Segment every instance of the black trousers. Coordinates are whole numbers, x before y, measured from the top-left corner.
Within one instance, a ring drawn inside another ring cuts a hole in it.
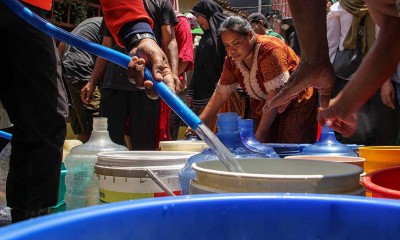
[[[2,61],[0,80],[0,98],[13,124],[12,150],[10,160],[10,168],[7,181],[7,189],[6,193],[8,206],[14,209],[29,211],[47,208],[56,204],[58,200],[59,181],[62,155],[62,148],[66,135],[67,104],[65,89],[61,77],[61,66],[53,39],[40,31],[35,29],[10,11],[7,7],[0,3],[0,49]],[[34,7],[27,5],[31,10],[44,18],[44,11]]]
[[[101,90],[100,111],[100,116],[108,118],[108,130],[112,141],[121,145],[125,145],[124,134],[130,135],[133,150],[156,150],[158,147],[158,128],[160,105],[160,100],[153,100],[147,97],[146,93],[143,91],[127,91],[104,88]],[[129,118],[129,131],[127,131],[127,121]]]

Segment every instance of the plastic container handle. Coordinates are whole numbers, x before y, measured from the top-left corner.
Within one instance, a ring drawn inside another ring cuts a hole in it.
[[[73,35],[62,29],[57,27],[38,16],[19,2],[14,0],[0,0],[15,13],[31,25],[43,32],[68,44],[82,49],[94,55],[99,56],[117,64],[125,68],[127,68],[130,61],[131,57],[114,50]],[[145,69],[145,79],[153,81],[154,89],[159,95],[183,121],[193,129],[196,130],[198,126],[202,123],[201,119],[172,91],[169,88],[165,83],[154,80],[151,73],[148,69]]]
[[[147,172],[149,177],[161,188],[164,192],[170,196],[176,196],[173,192],[172,190],[171,190],[158,178],[154,172],[149,169],[146,169],[146,173]]]

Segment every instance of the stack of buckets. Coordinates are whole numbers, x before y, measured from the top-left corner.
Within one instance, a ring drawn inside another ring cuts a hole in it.
[[[362,178],[361,184],[365,187],[367,196],[374,197],[383,198],[400,199],[400,146],[370,146],[368,147],[359,147],[359,155],[367,160],[364,165],[364,169],[367,175]]]

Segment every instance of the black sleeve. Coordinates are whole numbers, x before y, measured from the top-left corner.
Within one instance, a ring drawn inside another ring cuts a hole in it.
[[[103,36],[109,37],[113,37],[112,36],[105,23],[104,18],[103,19],[99,30],[99,34]]]
[[[162,1],[161,9],[160,13],[161,17],[156,19],[159,21],[159,26],[170,24],[174,26],[178,24],[178,20],[176,16],[176,14],[170,1]]]

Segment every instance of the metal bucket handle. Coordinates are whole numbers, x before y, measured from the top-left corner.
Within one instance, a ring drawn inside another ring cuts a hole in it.
[[[170,196],[176,196],[162,181],[158,178],[154,172],[149,169],[146,169],[146,171],[151,179],[166,193]]]

